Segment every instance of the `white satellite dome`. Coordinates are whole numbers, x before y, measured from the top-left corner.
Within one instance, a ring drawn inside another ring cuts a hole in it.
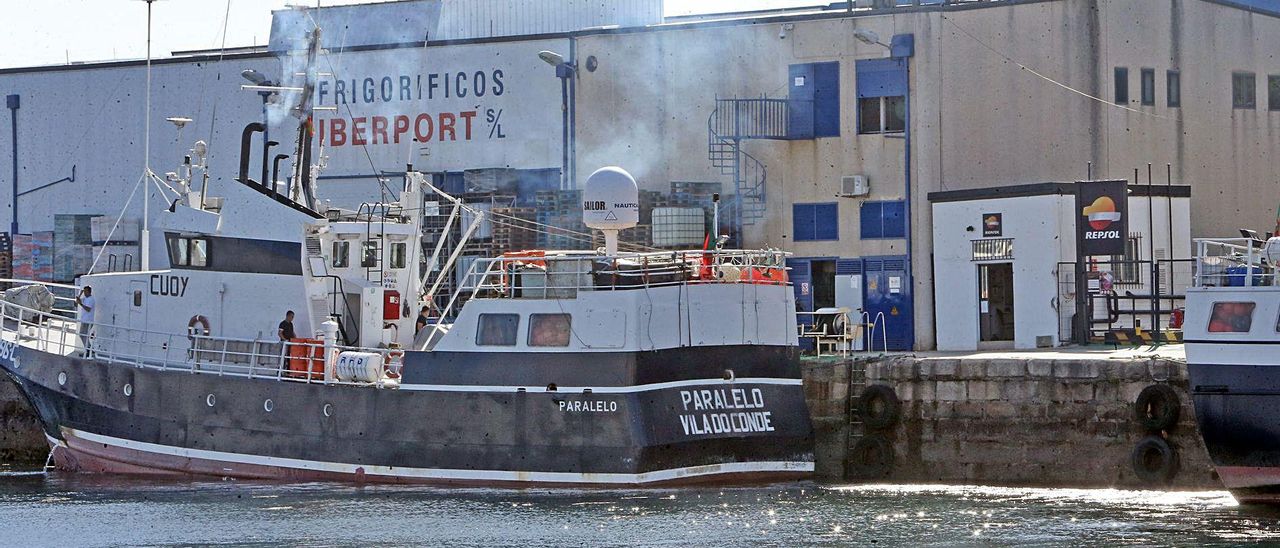
[[[604,230],[620,230],[634,227],[639,221],[638,189],[634,178],[620,167],[610,166],[598,169],[588,177],[583,194],[583,221],[587,227]]]

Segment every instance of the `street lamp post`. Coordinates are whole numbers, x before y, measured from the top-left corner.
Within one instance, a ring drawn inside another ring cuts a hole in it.
[[[561,79],[562,97],[562,158],[561,189],[566,190],[570,188],[571,181],[569,177],[569,156],[570,152],[569,141],[570,122],[569,117],[569,89],[570,79],[574,77],[577,68],[574,63],[566,61],[562,55],[551,51],[543,51],[538,54],[539,58],[550,65],[555,67],[557,77]]]

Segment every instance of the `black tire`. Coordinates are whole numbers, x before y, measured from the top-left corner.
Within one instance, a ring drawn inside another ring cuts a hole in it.
[[[1164,384],[1149,385],[1141,391],[1134,404],[1135,418],[1147,431],[1152,432],[1169,431],[1178,423],[1181,406],[1181,402],[1177,392],[1171,386]]]
[[[857,479],[882,479],[888,476],[893,467],[894,456],[892,447],[885,437],[875,434],[869,434],[858,439],[850,450],[849,460],[851,477]]]
[[[1155,485],[1168,483],[1177,475],[1179,461],[1177,452],[1165,439],[1159,436],[1151,435],[1140,440],[1134,448],[1131,454],[1131,465],[1138,478],[1145,483]]]
[[[896,424],[900,417],[901,404],[893,389],[886,385],[877,384],[867,386],[860,395],[857,406],[859,414],[864,424],[868,428],[877,430],[890,428]]]

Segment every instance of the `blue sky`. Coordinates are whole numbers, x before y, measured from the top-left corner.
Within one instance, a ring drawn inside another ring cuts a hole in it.
[[[145,58],[146,6],[141,0],[47,0],[19,2],[7,0],[0,29],[0,68],[60,64],[70,61],[90,61]],[[223,0],[158,0],[153,7],[153,56],[161,57],[175,51],[219,48],[223,42],[222,29],[228,3]],[[314,4],[315,0],[231,0],[226,43],[227,47],[264,44],[268,38],[271,11],[284,8],[288,4]],[[822,4],[827,0],[664,0],[666,14],[670,15]],[[376,0],[326,0],[324,4],[368,3]]]

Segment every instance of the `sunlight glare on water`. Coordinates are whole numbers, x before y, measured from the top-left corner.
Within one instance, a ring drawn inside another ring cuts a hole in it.
[[[6,524],[5,545],[66,545],[85,546],[223,543],[242,545],[303,544],[317,546],[361,544],[402,545],[632,546],[701,544],[783,546],[1014,544],[1054,546],[1149,544],[1229,545],[1247,541],[1280,541],[1280,511],[1238,506],[1226,492],[1177,492],[916,485],[815,486],[809,482],[750,488],[636,490],[466,489],[309,483],[301,484],[225,481],[164,482],[55,473],[50,475],[0,471],[0,523]]]

